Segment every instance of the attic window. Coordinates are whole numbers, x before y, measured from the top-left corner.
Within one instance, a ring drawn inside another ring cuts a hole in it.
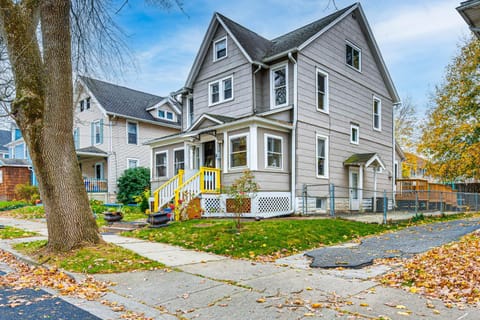
[[[158,110],[158,118],[165,119],[165,120],[174,121],[174,116],[172,112],[164,110]]]
[[[346,64],[350,66],[359,71],[361,71],[361,51],[359,48],[348,42],[347,41],[346,48]]]
[[[226,57],[227,55],[227,38],[225,37],[214,42],[214,55],[213,60],[216,61],[220,60]]]

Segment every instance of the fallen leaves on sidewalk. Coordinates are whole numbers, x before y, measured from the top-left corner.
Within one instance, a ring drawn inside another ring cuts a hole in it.
[[[476,304],[480,302],[480,289],[477,284],[480,277],[480,234],[473,234],[463,237],[460,241],[451,243],[431,250],[425,253],[404,261],[402,268],[400,270],[384,275],[380,280],[385,284],[394,287],[405,287],[412,293],[418,293],[433,298],[438,298],[444,301],[447,307],[453,303],[462,304]]]

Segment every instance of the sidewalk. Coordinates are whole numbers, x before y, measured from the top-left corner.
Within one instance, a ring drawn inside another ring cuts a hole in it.
[[[470,308],[462,310],[445,308],[441,301],[431,301],[435,308],[428,308],[426,298],[399,289],[385,288],[370,278],[389,269],[385,266],[377,266],[358,270],[334,270],[312,269],[305,263],[306,259],[301,255],[283,259],[277,263],[259,264],[244,260],[236,260],[211,254],[189,250],[169,245],[113,235],[104,235],[105,240],[136,252],[144,256],[175,268],[171,271],[163,270],[122,274],[95,275],[96,279],[103,281],[112,281],[117,283],[106,298],[124,304],[128,310],[142,312],[156,319],[340,319],[357,319],[385,317],[392,319],[405,319],[401,312],[408,312],[410,319],[478,319],[478,309]],[[44,223],[18,220],[0,217],[0,224],[9,225],[46,234],[46,227]],[[115,317],[92,307],[84,302],[83,308],[103,319],[114,319]],[[9,247],[5,241],[1,241],[1,248]],[[397,310],[396,305],[404,305],[406,309]],[[438,314],[432,311],[438,310]]]

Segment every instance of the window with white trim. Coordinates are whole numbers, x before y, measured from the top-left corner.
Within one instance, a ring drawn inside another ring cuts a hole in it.
[[[283,169],[283,138],[281,137],[265,134],[265,168]]]
[[[288,104],[288,69],[287,64],[285,64],[272,69],[271,70],[271,103],[272,107],[279,107],[284,106]]]
[[[230,150],[230,168],[236,168],[247,167],[248,165],[248,135],[239,135],[237,136],[233,136],[229,138]]]
[[[160,109],[158,111],[158,118],[165,119],[165,120],[174,121],[174,116],[173,112]]]
[[[174,174],[177,175],[179,170],[184,170],[185,166],[184,159],[184,149],[176,149],[178,150],[174,150]]]
[[[92,123],[93,143],[95,145],[102,144],[103,142],[103,121],[101,120],[97,120]]]
[[[138,123],[134,122],[131,122],[127,121],[127,143],[130,144],[138,144]]]
[[[167,162],[168,158],[167,157],[167,151],[161,151],[163,152],[159,152],[155,153],[155,177],[159,178],[160,177],[166,177],[167,175],[167,167],[168,169]]]
[[[128,158],[127,161],[127,169],[133,168],[137,168],[139,165],[139,160],[137,159]]]
[[[381,131],[382,124],[381,123],[381,101],[379,98],[375,97],[373,97],[373,103],[372,107],[373,115],[373,128],[376,130]]]
[[[359,145],[359,126],[356,124],[351,124],[350,135],[350,143]]]
[[[346,64],[359,71],[361,71],[361,49],[348,42],[346,44]]]
[[[91,106],[90,101],[91,100],[90,97],[88,97],[85,99],[86,103],[85,101],[87,111],[89,108],[90,110],[90,104]]]
[[[317,96],[317,110],[325,112],[328,112],[329,108],[329,88],[328,73],[325,72],[318,69],[317,70],[317,80],[316,84]]]
[[[320,135],[317,135],[316,140],[316,173],[317,177],[321,178],[325,178],[328,177],[328,137]]]
[[[316,197],[315,200],[315,208],[321,210],[325,210],[326,208],[326,200],[328,199],[320,197]]]
[[[209,106],[228,101],[233,100],[233,76],[229,76],[222,79],[217,80],[213,82],[209,83]]]
[[[83,112],[85,108],[85,104],[84,100],[81,100],[80,103],[80,108],[79,106],[80,112]]]
[[[227,57],[227,38],[225,37],[214,42],[214,46],[213,55],[214,53],[213,61],[217,61]]]

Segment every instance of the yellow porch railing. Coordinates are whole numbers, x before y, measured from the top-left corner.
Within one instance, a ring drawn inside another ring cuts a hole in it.
[[[184,170],[179,170],[177,175],[173,177],[153,192],[154,201],[153,212],[158,212],[158,210],[169,202],[174,198],[176,189],[183,184]]]
[[[204,193],[215,194],[219,194],[220,192],[221,183],[220,178],[221,174],[221,170],[216,168],[201,167],[199,172],[198,172],[178,187],[174,192],[175,214],[175,219],[179,221],[180,209],[180,204],[187,206],[189,202],[200,194]]]

